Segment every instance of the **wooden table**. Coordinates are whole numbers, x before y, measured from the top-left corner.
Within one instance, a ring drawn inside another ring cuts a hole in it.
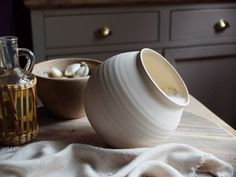
[[[163,142],[161,142],[158,144],[175,142],[176,143],[184,143],[190,145],[199,149],[203,151],[211,153],[234,166],[236,169],[236,131],[219,118],[202,104],[198,101],[195,98],[191,97],[191,101],[188,107],[186,107],[185,111],[181,120],[181,122],[174,134],[169,137],[168,139]],[[99,146],[106,147],[108,146],[94,131],[90,125],[86,117],[78,119],[70,120],[64,120],[53,117],[43,108],[38,108],[38,118],[40,126],[40,131],[38,137],[33,141],[50,140],[55,140],[64,141],[70,143],[84,143]]]

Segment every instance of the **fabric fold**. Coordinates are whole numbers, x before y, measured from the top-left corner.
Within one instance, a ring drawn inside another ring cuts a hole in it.
[[[182,144],[165,144],[150,148],[122,149],[113,149],[103,148],[82,144],[65,144],[61,142],[45,141],[28,144],[22,148],[12,149],[3,149],[0,153],[0,176],[7,177],[89,177],[103,177],[107,176],[116,177],[139,177],[143,176],[152,177],[195,177],[197,172],[206,173],[210,173],[218,177],[233,177],[234,170],[232,166],[211,154],[203,152],[190,146]]]

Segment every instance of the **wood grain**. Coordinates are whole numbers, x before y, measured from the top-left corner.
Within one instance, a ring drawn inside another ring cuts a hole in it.
[[[186,108],[185,106],[185,111],[190,112],[201,117],[203,117],[211,122],[213,122],[219,127],[223,128],[227,133],[235,136],[236,138],[236,133],[235,129],[234,129],[226,123],[215,114],[211,111],[204,105],[199,101],[192,96],[190,94],[190,103]]]
[[[161,5],[190,4],[215,3],[219,3],[236,2],[233,0],[24,0],[25,5],[29,7],[30,8],[38,9],[61,8],[68,8],[89,7],[93,7],[118,6],[144,6]]]
[[[166,140],[159,143],[159,144],[168,143],[181,143],[190,145],[199,149],[205,152],[212,153],[212,154],[236,167],[236,137],[215,123],[208,120],[208,118],[204,118],[192,113],[185,111],[183,114],[181,121],[178,127],[174,133]],[[38,109],[38,119],[40,122],[40,132],[38,137],[33,141],[49,140],[53,140],[64,141],[68,143],[84,143],[104,147],[109,147],[95,132],[90,125],[86,117],[80,119],[76,119],[67,121],[63,120],[50,116],[48,112],[43,108]],[[236,176],[236,172],[234,175]]]

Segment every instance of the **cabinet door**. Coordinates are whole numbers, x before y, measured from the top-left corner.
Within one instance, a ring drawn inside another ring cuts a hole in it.
[[[236,103],[235,105],[236,97],[236,45],[221,45],[219,46],[197,47],[186,48],[172,49],[166,49],[164,52],[165,57],[172,63],[182,77],[186,84],[191,94],[198,99],[221,118],[233,127],[236,128]]]

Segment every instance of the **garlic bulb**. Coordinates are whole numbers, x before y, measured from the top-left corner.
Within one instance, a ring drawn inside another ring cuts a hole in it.
[[[75,78],[79,77],[88,76],[89,74],[89,69],[88,65],[84,62],[80,62],[82,63],[78,63],[72,64],[67,66],[64,72],[63,72],[54,66],[51,67],[51,71],[48,74],[48,76],[55,78]]]
[[[74,77],[76,72],[80,69],[81,65],[80,63],[74,63],[76,64],[72,64],[66,67],[64,74],[66,77]]]
[[[64,75],[63,74],[57,67],[53,66],[51,68],[51,72],[49,73],[51,77],[56,78],[60,78]]]
[[[84,62],[81,62],[81,67],[80,67],[78,71],[77,69],[77,72],[75,74],[76,77],[81,77],[89,75],[89,69],[88,65]]]

